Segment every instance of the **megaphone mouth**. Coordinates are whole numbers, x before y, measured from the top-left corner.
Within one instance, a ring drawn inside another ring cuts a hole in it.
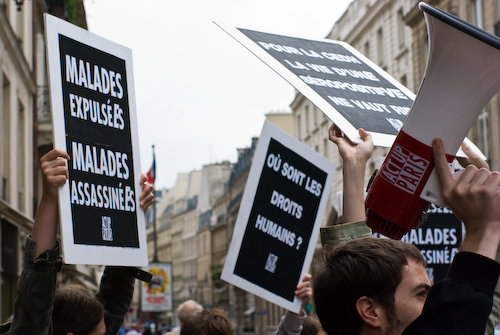
[[[378,215],[369,209],[368,209],[366,213],[366,225],[375,231],[379,233],[392,239],[399,240],[406,234],[407,234],[410,228],[401,226],[389,221],[386,219]]]
[[[500,41],[499,37],[485,31],[472,24],[435,7],[427,4],[421,1],[418,6],[420,10],[428,14],[465,33],[487,44],[488,44],[496,49],[500,49]]]

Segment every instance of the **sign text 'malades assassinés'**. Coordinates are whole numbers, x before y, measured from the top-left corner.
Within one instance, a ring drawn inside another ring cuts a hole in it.
[[[138,248],[139,244],[137,229],[136,199],[137,195],[134,184],[134,173],[128,96],[127,77],[125,61],[115,56],[81,43],[63,35],[59,35],[63,100],[67,151],[71,158],[68,163],[69,173],[69,183],[75,244],[117,246]]]

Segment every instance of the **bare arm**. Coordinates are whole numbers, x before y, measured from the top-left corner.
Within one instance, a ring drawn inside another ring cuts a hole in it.
[[[476,253],[485,256],[494,260],[500,239],[500,172],[491,172],[485,168],[478,169],[475,165],[469,165],[455,181],[448,167],[445,155],[442,139],[434,139],[433,148],[436,171],[440,182],[443,199],[459,219],[463,221],[466,228],[466,234],[460,250]]]
[[[64,150],[53,149],[41,158],[40,161],[43,177],[43,191],[42,198],[37,211],[31,236],[37,243],[34,257],[36,258],[46,250],[53,249],[56,247],[56,243],[58,206],[58,190],[59,186],[65,184],[68,177],[68,171],[66,166],[66,162],[70,157]]]
[[[354,144],[347,138],[342,136],[340,129],[334,123],[329,130],[329,139],[338,146],[339,152],[343,159],[343,221],[348,222],[365,221],[364,191],[364,179],[367,161],[371,156],[373,152],[373,143],[370,134],[363,129],[359,129],[360,136],[364,142],[360,144]]]

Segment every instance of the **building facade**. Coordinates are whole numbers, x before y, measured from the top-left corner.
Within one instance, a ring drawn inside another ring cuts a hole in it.
[[[258,138],[253,138],[250,147],[238,149],[238,160],[234,165],[228,183],[228,198],[227,215],[226,236],[227,240],[226,244],[229,246],[232,238],[243,194],[256,147],[258,142]],[[228,316],[234,327],[235,334],[241,334],[245,331],[249,331],[254,330],[255,326],[253,318],[253,313],[255,310],[255,296],[239,288],[232,285],[228,285]]]
[[[34,29],[32,24],[34,7],[31,3],[22,5],[18,9],[14,2],[3,0],[0,4],[0,46],[3,51],[0,54],[0,129],[0,208],[1,268],[0,315],[3,322],[13,311],[13,305],[17,292],[16,288],[22,264],[23,256],[22,248],[27,233],[31,230],[34,214],[34,156],[34,96],[36,92],[36,86],[33,74],[34,65],[33,60],[33,43]]]
[[[66,19],[78,20],[80,26],[87,27],[82,0],[73,0],[74,10],[65,10],[66,1],[60,1],[56,4],[44,0],[23,1],[1,0],[0,5],[0,52],[0,152],[0,273],[1,277],[0,284],[0,323],[13,313],[13,306],[17,293],[17,283],[21,270],[24,257],[24,243],[26,236],[31,230],[41,191],[41,181],[38,160],[40,156],[40,148],[45,145],[50,146],[52,142],[48,93],[43,89],[47,87],[43,14],[48,12]],[[62,7],[62,11],[55,10]]]

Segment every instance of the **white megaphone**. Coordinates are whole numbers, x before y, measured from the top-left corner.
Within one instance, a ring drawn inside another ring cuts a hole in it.
[[[418,227],[420,216],[429,208],[429,202],[437,203],[441,196],[439,190],[433,189],[426,184],[438,185],[434,167],[431,144],[434,138],[439,137],[443,139],[447,160],[451,163],[467,133],[488,101],[500,90],[500,38],[486,32],[449,14],[424,3],[420,3],[419,8],[424,12],[429,38],[429,53],[426,70],[420,87],[408,116],[382,166],[371,186],[365,202],[367,209],[367,225],[377,232],[394,239],[399,239],[411,229]]]

